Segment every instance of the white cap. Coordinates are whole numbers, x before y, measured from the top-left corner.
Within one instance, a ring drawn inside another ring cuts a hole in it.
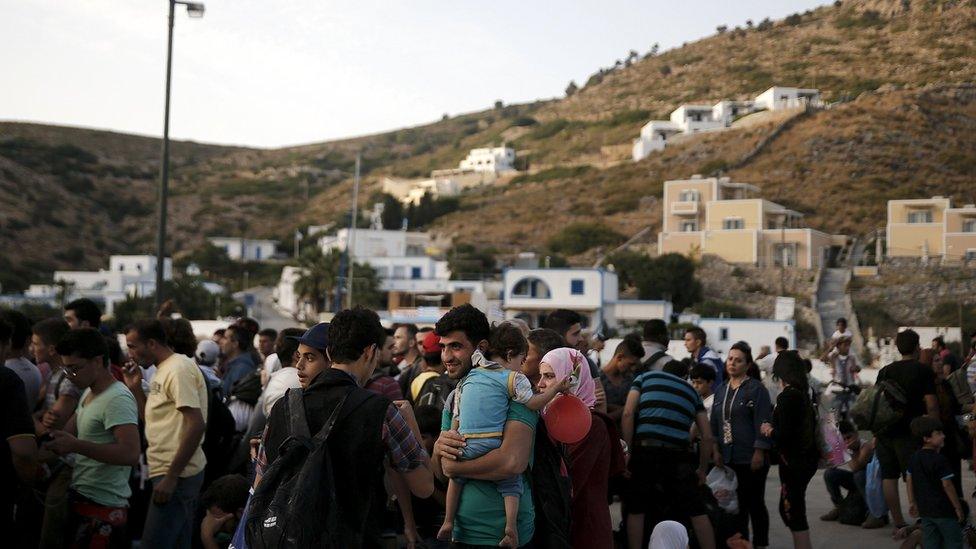
[[[215,364],[218,358],[220,350],[216,342],[209,339],[206,339],[199,342],[196,348],[195,354],[195,358],[198,364],[210,366]]]

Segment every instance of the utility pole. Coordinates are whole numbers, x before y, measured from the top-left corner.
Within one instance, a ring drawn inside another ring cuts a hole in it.
[[[348,307],[352,309],[353,301],[354,254],[355,234],[358,211],[358,196],[360,180],[361,153],[357,153],[355,165],[355,171],[352,204],[352,213],[350,223],[350,227],[347,242],[347,254],[348,258],[347,275],[347,287]]]
[[[785,245],[785,238],[787,214],[784,212],[781,224],[781,236],[780,281],[780,295],[785,297],[785,269],[787,257],[787,253]]]
[[[161,170],[158,197],[157,252],[156,263],[155,309],[159,309],[163,301],[163,290],[167,205],[169,166],[169,127],[172,54],[175,2],[171,1],[169,5],[168,20],[168,35],[166,73],[164,113],[164,127],[162,149]]]

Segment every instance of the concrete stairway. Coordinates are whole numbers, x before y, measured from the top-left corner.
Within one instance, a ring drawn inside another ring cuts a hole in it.
[[[852,318],[854,316],[850,300],[846,293],[846,288],[851,275],[850,269],[844,268],[828,268],[821,272],[817,293],[817,308],[821,323],[823,338],[828,339],[835,329],[836,320],[841,317],[847,318],[851,331],[855,333],[855,346],[858,348],[859,330]]]

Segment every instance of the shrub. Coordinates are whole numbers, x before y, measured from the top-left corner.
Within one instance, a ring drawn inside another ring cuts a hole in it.
[[[519,117],[512,122],[512,126],[520,127],[524,127],[533,126],[538,124],[537,120],[531,117]]]
[[[604,215],[612,215],[618,213],[634,211],[639,207],[639,199],[635,194],[623,192],[612,195],[601,204],[601,210]]]
[[[576,255],[598,246],[610,246],[622,243],[627,237],[601,223],[577,222],[566,226],[548,240],[548,247],[556,253],[568,255]]]
[[[526,139],[539,140],[548,139],[563,131],[571,125],[570,121],[563,119],[556,119],[554,120],[537,125],[531,132],[526,135]]]
[[[521,184],[535,182],[543,182],[556,179],[561,179],[577,177],[590,172],[595,169],[588,165],[580,165],[578,166],[559,166],[540,171],[533,174],[526,174],[520,175],[512,179],[511,184]]]
[[[885,25],[885,21],[879,12],[874,10],[867,10],[859,14],[852,11],[848,11],[838,16],[834,22],[834,26],[839,29],[858,29],[879,28]]]
[[[666,64],[664,65],[660,66],[659,71],[662,76],[667,76],[671,74],[672,70],[670,66]]]
[[[607,265],[612,265],[618,276],[618,283],[621,290],[636,286],[639,299],[668,299],[672,301],[675,311],[679,312],[692,304],[701,300],[701,284],[695,277],[695,263],[685,256],[673,253],[651,258],[645,254],[632,251],[622,251],[611,255],[606,261]]]
[[[803,22],[803,17],[800,13],[795,13],[788,16],[784,19],[784,23],[791,26],[797,26]]]
[[[731,302],[716,300],[705,300],[695,304],[691,307],[695,312],[703,317],[716,318],[720,317],[731,318],[749,318],[749,311],[740,305]]]

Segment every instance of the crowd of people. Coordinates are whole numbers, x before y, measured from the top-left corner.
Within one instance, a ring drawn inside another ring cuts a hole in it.
[[[841,323],[823,357],[833,379],[826,387],[811,376],[811,365],[782,338],[756,355],[745,341],[732,345],[723,358],[708,346],[705,331],[691,326],[682,334],[690,357],[680,362],[667,354],[671,331],[663,321],[653,319],[618,343],[603,364],[605,337],[584,332],[580,315],[564,308],[550,313],[540,329],[515,319],[491,325],[484,313],[469,304],[453,308],[430,329],[404,323],[385,329],[376,313],[360,307],[340,311],[327,323],[275,332],[245,317],[199,342],[189,322],[164,312],[111,333],[96,304],[83,298],[67,304],[62,317],[32,321],[14,310],[0,313],[0,395],[4,407],[0,453],[0,526],[14,547],[393,547],[736,548],[769,546],[770,515],[766,498],[767,475],[775,464],[781,486],[777,513],[799,549],[812,547],[806,508],[806,488],[824,463],[823,418],[840,412],[839,430],[850,459],[827,468],[822,477],[835,508],[821,518],[879,528],[892,523],[894,538],[926,547],[961,547],[968,511],[961,485],[962,460],[972,454],[965,423],[973,427],[976,337],[969,357],[960,361],[941,340],[922,350],[917,333],[903,330],[895,340],[903,359],[881,368],[876,385],[903,403],[897,422],[864,441],[848,417],[861,367],[851,350],[851,335]],[[578,438],[566,441],[553,407],[575,401],[586,416]],[[905,493],[910,521],[903,512],[899,479],[905,479]],[[868,506],[872,490],[882,495],[883,506]],[[610,510],[619,503],[621,521]]]

